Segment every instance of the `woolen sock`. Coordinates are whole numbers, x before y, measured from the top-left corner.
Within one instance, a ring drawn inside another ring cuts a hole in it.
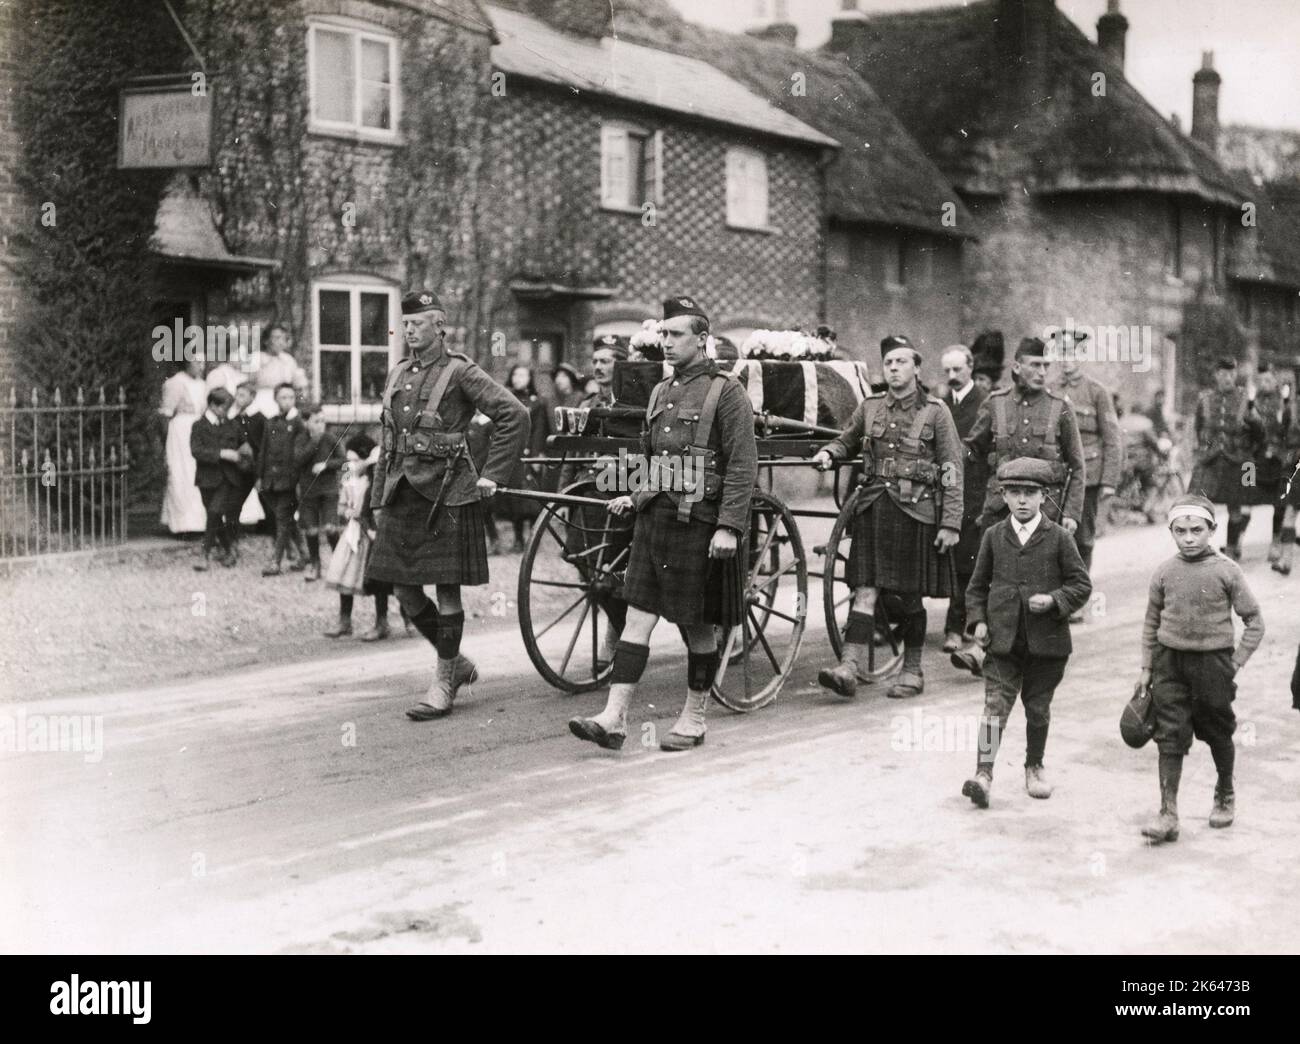
[[[1049,725],[1027,724],[1027,743],[1025,767],[1042,766],[1043,758],[1049,729]]]
[[[388,595],[374,595],[375,614],[376,622],[382,621],[386,621],[388,614]]]
[[[1180,754],[1166,754],[1162,752],[1159,756],[1158,768],[1161,796],[1161,811],[1171,813],[1177,817],[1177,800],[1184,756]]]
[[[712,681],[716,674],[720,658],[719,654],[716,649],[706,653],[698,653],[688,650],[688,689],[695,691],[711,691]]]
[[[440,616],[436,605],[433,600],[426,598],[425,606],[410,616],[410,622],[425,639],[436,648],[440,626]]]
[[[309,562],[313,564],[318,564],[320,560],[320,540],[318,534],[308,534],[306,538]]]
[[[903,630],[904,655],[903,672],[920,673],[927,623],[926,611],[922,609],[911,613],[905,618]]]
[[[1220,787],[1224,787],[1225,782],[1227,791],[1232,791],[1232,782],[1235,764],[1235,746],[1231,739],[1210,747],[1217,774]]]
[[[845,643],[864,645],[872,640],[874,632],[874,614],[850,610],[844,638]]]
[[[612,685],[623,684],[635,685],[641,678],[647,664],[649,651],[648,646],[620,640],[616,644],[610,679]]]
[[[459,652],[462,637],[464,621],[464,612],[441,614],[438,627],[438,634],[435,644],[440,659],[449,660],[455,659]]]

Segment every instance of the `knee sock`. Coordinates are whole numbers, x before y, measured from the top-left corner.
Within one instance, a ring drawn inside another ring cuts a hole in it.
[[[859,645],[864,645],[872,641],[875,626],[873,614],[850,610],[847,626],[844,637],[845,643]]]
[[[435,643],[439,659],[450,660],[455,659],[459,652],[464,622],[464,612],[441,614],[438,626],[438,635]]]
[[[1161,811],[1170,813],[1177,816],[1177,798],[1183,763],[1183,754],[1166,754],[1162,752],[1159,756],[1158,770],[1161,795]]]
[[[1282,528],[1284,512],[1275,497],[1274,502],[1274,508],[1272,516],[1271,529],[1272,535],[1275,539],[1279,537]]]
[[[620,640],[617,644],[611,672],[611,685],[605,708],[595,719],[607,730],[615,732],[626,732],[626,714],[637,684],[643,674],[648,658],[648,646]]]
[[[433,600],[426,598],[424,607],[410,615],[410,622],[429,643],[437,647],[440,619],[437,607]]]
[[[1042,766],[1049,729],[1049,724],[1027,724],[1027,743],[1025,767]]]
[[[903,630],[904,650],[903,671],[920,674],[923,649],[927,625],[927,611],[923,608],[911,612],[905,617]]]
[[[1233,776],[1235,761],[1235,746],[1230,738],[1211,747],[1211,751],[1218,777],[1218,788],[1228,793],[1232,793],[1233,787]]]
[[[308,551],[308,559],[311,564],[319,564],[320,558],[320,542],[319,535],[315,533],[306,535],[306,540]]]
[[[688,688],[693,691],[700,691],[707,692],[711,691],[713,679],[716,675],[720,659],[717,649],[707,653],[697,653],[693,651],[688,651]]]
[[[340,594],[339,598],[340,602],[340,616],[346,618],[351,618],[354,600],[354,596],[347,594]]]
[[[384,594],[374,595],[375,613],[376,622],[382,621],[386,621],[388,613],[388,595]]]

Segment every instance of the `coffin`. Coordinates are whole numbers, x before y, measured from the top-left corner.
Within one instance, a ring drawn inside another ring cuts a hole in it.
[[[745,387],[755,410],[817,426],[836,428],[845,428],[855,408],[871,391],[870,376],[865,363],[849,361],[806,362],[738,360],[727,365]],[[665,362],[620,362],[615,364],[613,390],[618,406],[646,408],[652,388],[673,371]]]

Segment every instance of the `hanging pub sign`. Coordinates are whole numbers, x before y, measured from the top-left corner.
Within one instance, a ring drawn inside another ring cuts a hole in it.
[[[211,96],[203,74],[197,73],[192,76],[149,78],[134,81],[122,89],[120,99],[118,168],[174,168],[211,166],[212,152],[212,117]]]

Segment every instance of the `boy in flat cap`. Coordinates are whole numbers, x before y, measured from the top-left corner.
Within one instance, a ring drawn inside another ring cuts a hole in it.
[[[984,402],[966,441],[970,455],[988,459],[989,477],[982,524],[986,528],[1010,513],[1002,497],[996,471],[1005,462],[1026,456],[1048,462],[1052,478],[1045,491],[1044,512],[1073,536],[1082,516],[1086,476],[1082,441],[1075,415],[1067,401],[1046,387],[1049,366],[1042,339],[1024,338],[1017,349],[1012,373],[1013,386],[993,390]]]
[[[1026,790],[1033,798],[1048,799],[1054,791],[1042,766],[1050,720],[1050,705],[1072,649],[1068,617],[1089,599],[1092,585],[1071,534],[1048,518],[1042,509],[1045,491],[1057,478],[1049,462],[1034,458],[1018,458],[1000,465],[996,478],[1011,515],[984,531],[973,577],[967,590],[967,616],[975,641],[988,651],[983,664],[985,705],[979,733],[976,774],[964,783],[961,791],[979,808],[988,808],[994,764],[1001,737],[1018,695],[1024,705],[1027,734],[1025,772]]]
[[[1260,609],[1237,562],[1215,551],[1211,543],[1216,525],[1214,507],[1208,498],[1193,494],[1178,498],[1168,512],[1169,528],[1179,553],[1159,565],[1152,576],[1142,638],[1142,665],[1138,686],[1150,685],[1155,708],[1161,812],[1141,831],[1152,843],[1174,842],[1179,836],[1177,798],[1184,756],[1189,754],[1194,736],[1209,744],[1218,776],[1209,826],[1219,828],[1230,826],[1236,811],[1233,778],[1235,758],[1233,701],[1236,691],[1235,676],[1261,642],[1265,629]],[[1233,611],[1244,621],[1245,629],[1234,650]]]
[[[408,295],[402,302],[402,327],[409,354],[389,373],[382,399],[382,453],[373,471],[371,506],[375,513],[377,531],[367,565],[367,581],[389,583],[412,623],[437,651],[437,670],[425,698],[406,712],[412,720],[428,720],[449,714],[459,688],[477,679],[476,665],[459,652],[464,621],[460,587],[487,583],[486,524],[481,499],[492,495],[521,455],[528,434],[526,409],[464,354],[445,348],[446,313],[435,295],[426,291]],[[477,408],[496,425],[483,475],[479,476],[467,451],[465,435]],[[423,587],[437,585],[437,605],[426,596]]]
[[[665,300],[661,326],[666,359],[674,368],[673,375],[656,385],[649,400],[644,450],[649,459],[681,460],[686,454],[704,462],[702,499],[680,490],[643,489],[610,501],[609,510],[618,516],[637,511],[623,594],[628,604],[625,628],[615,648],[607,706],[594,718],[573,718],[568,725],[575,736],[613,750],[621,747],[626,737],[626,712],[647,663],[649,640],[660,616],[681,626],[688,643],[687,695],[681,714],[660,748],[670,752],[697,747],[705,741],[705,709],[720,660],[714,626],[739,626],[744,608],[745,548],[751,498],[758,473],[752,405],[743,387],[704,354],[710,324],[703,310],[687,295]]]
[[[846,579],[853,593],[840,664],[819,672],[819,683],[846,698],[854,696],[866,664],[869,643],[874,640],[876,599],[881,589],[893,592],[903,599],[904,662],[901,673],[886,693],[895,699],[916,696],[925,690],[921,659],[927,626],[923,597],[951,598],[957,588],[952,550],[959,542],[963,510],[963,451],[951,413],[941,400],[923,393],[917,377],[921,358],[906,337],[889,336],[880,343],[887,390],[867,396],[855,411],[844,434],[821,449],[813,459],[824,469],[862,453],[865,482],[856,496]]]
[[[1213,387],[1199,392],[1194,422],[1197,445],[1189,491],[1226,505],[1228,512],[1227,538],[1224,552],[1235,560],[1241,559],[1240,541],[1250,515],[1250,509],[1245,504],[1244,463],[1254,459],[1263,441],[1263,428],[1251,409],[1245,391],[1236,385],[1236,360],[1225,357],[1217,362]]]

